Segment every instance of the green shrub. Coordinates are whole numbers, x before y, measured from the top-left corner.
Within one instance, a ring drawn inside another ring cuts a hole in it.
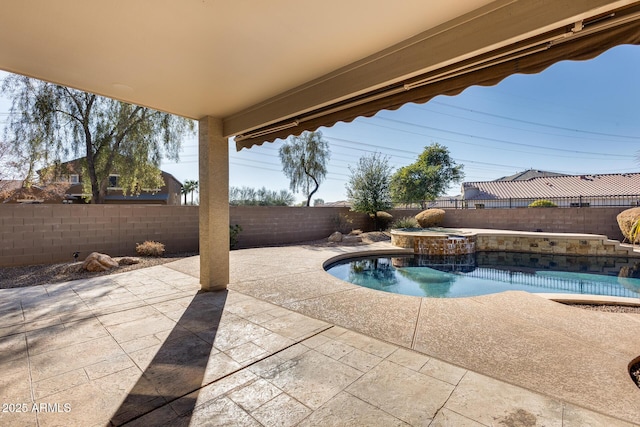
[[[242,227],[240,225],[236,224],[232,226],[230,224],[229,228],[230,244],[230,249],[234,249],[237,246],[239,233],[242,231]]]
[[[386,230],[393,220],[393,216],[392,215],[388,213],[383,211],[379,211],[376,215],[376,226],[378,230]]]
[[[136,246],[136,253],[141,256],[158,257],[162,256],[165,251],[165,245],[159,242],[153,241],[146,241],[141,244],[137,243]]]
[[[418,221],[414,218],[416,217],[403,217],[393,222],[392,226],[390,227],[394,229],[409,228],[419,228],[419,226]]]
[[[629,234],[629,239],[632,243],[636,242],[640,233],[640,219],[637,219],[632,225]]]
[[[444,222],[445,211],[441,209],[428,209],[416,214],[415,218],[422,229],[423,228],[434,227],[439,226]]]
[[[557,205],[551,201],[549,200],[543,199],[539,199],[529,204],[528,207],[534,208],[541,207],[557,207]]]

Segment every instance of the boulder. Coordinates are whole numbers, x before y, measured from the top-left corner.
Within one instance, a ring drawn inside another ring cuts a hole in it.
[[[445,211],[441,209],[428,209],[416,214],[415,218],[420,226],[420,227],[425,228],[439,226],[444,222]]]
[[[330,242],[337,243],[342,241],[343,239],[343,234],[337,231],[333,233],[328,237],[328,242]]]
[[[362,240],[361,236],[357,235],[346,235],[348,236],[343,236],[342,241],[342,243],[347,243],[345,244],[353,243],[357,243],[362,242]]]
[[[632,208],[623,211],[617,215],[616,219],[620,229],[624,237],[631,243],[640,243],[640,232],[638,235],[635,242],[631,242],[631,230],[635,222],[640,219],[640,208]]]
[[[118,267],[119,264],[108,255],[95,252],[93,252],[86,258],[82,265],[84,269],[90,272],[99,272],[106,271]]]
[[[140,263],[140,259],[136,257],[122,257],[117,261],[119,265],[132,265]]]

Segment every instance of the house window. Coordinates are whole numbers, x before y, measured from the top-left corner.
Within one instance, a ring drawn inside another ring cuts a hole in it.
[[[79,182],[79,175],[77,174],[71,174],[69,177],[69,182],[72,184],[78,184]]]
[[[110,175],[109,178],[109,183],[108,187],[111,188],[117,188],[118,186],[118,180],[119,176],[117,175]]]
[[[570,207],[590,207],[590,203],[588,202],[571,202],[570,205]]]
[[[475,208],[478,209],[483,209],[485,208],[485,204],[479,203],[477,204],[475,204]]]

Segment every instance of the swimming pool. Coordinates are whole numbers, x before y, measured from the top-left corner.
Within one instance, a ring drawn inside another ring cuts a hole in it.
[[[333,263],[326,268],[327,272],[342,280],[372,289],[399,294],[426,297],[451,298],[477,296],[512,290],[519,290],[535,293],[560,293],[585,294],[640,298],[640,260],[620,257],[593,257],[548,255],[506,252],[477,252],[473,254],[458,256],[399,255],[353,258]]]

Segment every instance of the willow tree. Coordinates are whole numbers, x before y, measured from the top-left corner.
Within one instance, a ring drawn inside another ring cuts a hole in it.
[[[327,173],[326,165],[330,157],[330,153],[327,141],[322,138],[322,133],[318,131],[314,132],[304,132],[299,136],[290,137],[280,149],[279,152],[284,174],[290,179],[290,189],[294,192],[301,190],[303,194],[307,197],[306,206],[310,206],[310,202],[312,197],[317,191],[321,182],[323,181]]]
[[[162,157],[178,161],[182,137],[195,128],[192,121],[146,108],[18,75],[6,77],[1,90],[12,99],[8,125],[5,130],[14,151],[23,153],[28,160],[28,169],[26,181],[30,183],[34,178],[34,169],[67,160],[71,156],[82,157],[82,174],[85,194],[91,194],[91,203],[104,203],[110,174],[119,174],[118,185],[125,194],[139,194],[142,189],[148,188],[155,189],[164,185],[159,168]]]

